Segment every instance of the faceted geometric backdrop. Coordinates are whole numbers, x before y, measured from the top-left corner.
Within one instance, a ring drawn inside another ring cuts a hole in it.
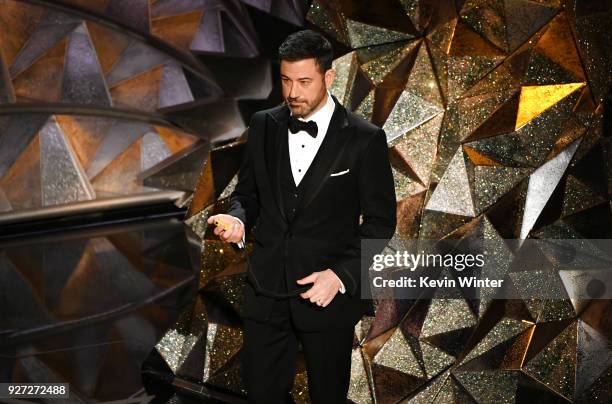
[[[156,347],[169,372],[184,380],[243,395],[238,360],[242,339],[238,310],[245,266],[243,257],[206,228],[206,217],[225,210],[236,179],[245,133],[244,99],[266,99],[277,89],[263,39],[281,41],[288,32],[308,27],[323,33],[334,43],[337,77],[332,91],[345,106],[385,129],[396,183],[398,226],[390,251],[404,239],[583,239],[612,238],[612,171],[609,117],[612,74],[611,0],[317,0],[310,2],[296,0],[0,1],[0,104],[0,208],[10,211],[166,189],[186,191],[182,203],[190,205],[187,222],[203,240],[200,293]],[[537,264],[547,275],[547,287],[560,287],[567,300],[496,300],[484,289],[477,300],[464,298],[461,290],[431,299],[376,301],[376,318],[366,317],[356,326],[349,398],[355,403],[574,402],[612,402],[612,306],[611,301],[575,299],[577,283],[544,255]],[[510,247],[501,251],[497,276],[513,280],[520,290],[520,259]],[[298,402],[308,402],[305,366],[300,358],[292,397]],[[235,61],[231,68],[219,69],[213,58],[221,55]],[[267,21],[268,36],[255,28],[258,18]]]
[[[477,1],[409,0],[367,1],[317,0],[308,9],[306,25],[329,36],[338,51],[333,65],[338,73],[332,92],[348,107],[386,130],[396,184],[398,228],[390,249],[402,239],[450,239],[476,238],[493,240],[537,238],[584,239],[612,238],[611,204],[612,180],[610,133],[603,133],[604,107],[612,80],[612,2],[544,0],[481,0]],[[540,287],[559,287],[566,300],[494,300],[491,291],[481,290],[480,299],[464,299],[461,289],[429,299],[376,301],[376,318],[365,317],[356,327],[349,398],[355,403],[574,402],[610,402],[612,398],[612,303],[608,300],[575,300],[579,282],[543,256],[539,264],[548,282]],[[205,228],[205,218],[226,208],[224,197],[214,204],[196,203],[199,195],[209,195],[214,171],[205,171],[187,221],[203,236],[203,264],[200,282],[202,299],[195,302],[157,347],[176,376],[243,394],[239,378],[240,322],[235,311],[242,300],[239,291],[245,266],[242,257]],[[518,271],[525,265],[510,247],[501,250],[497,277],[513,280],[515,288],[533,287]],[[292,397],[298,402],[308,402],[305,367],[300,359]]]

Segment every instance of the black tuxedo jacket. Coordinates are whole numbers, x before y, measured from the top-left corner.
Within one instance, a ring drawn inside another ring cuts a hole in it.
[[[327,307],[320,307],[300,297],[289,299],[293,322],[299,329],[312,331],[353,325],[365,314],[374,315],[371,300],[361,298],[361,238],[384,240],[383,245],[393,236],[396,225],[396,198],[386,139],[384,131],[345,108],[332,96],[336,105],[328,130],[313,162],[303,179],[305,188],[301,204],[291,222],[286,217],[279,179],[281,166],[280,150],[288,145],[288,119],[291,111],[284,105],[255,113],[251,119],[244,157],[238,176],[238,182],[231,196],[228,213],[241,219],[248,233],[256,223],[253,247],[250,257],[250,268],[244,290],[243,316],[263,321],[269,316],[274,299],[255,293],[251,270],[262,288],[278,292],[290,291],[302,287],[296,281],[314,272],[331,268],[346,286],[346,294],[338,293]],[[330,174],[350,170],[341,176]]]

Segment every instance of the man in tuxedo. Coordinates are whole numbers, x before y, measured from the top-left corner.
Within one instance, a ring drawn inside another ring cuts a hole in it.
[[[286,403],[293,384],[299,343],[305,359],[310,397],[313,403],[345,403],[349,385],[354,327],[364,314],[374,315],[371,300],[362,297],[361,270],[361,239],[377,239],[385,245],[394,233],[396,224],[396,197],[384,131],[343,107],[328,91],[334,79],[331,43],[321,35],[309,29],[290,35],[279,48],[280,71],[284,104],[253,114],[237,184],[231,196],[228,213],[210,216],[208,224],[218,219],[228,227],[217,226],[214,231],[222,240],[244,244],[244,237],[254,226],[254,241],[244,291],[244,340],[242,352],[242,374],[250,403]]]

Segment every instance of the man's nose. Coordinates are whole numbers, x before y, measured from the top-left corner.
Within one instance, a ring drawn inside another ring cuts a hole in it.
[[[297,85],[293,84],[291,84],[289,95],[289,98],[293,99],[297,99],[299,94],[298,95],[298,90]]]

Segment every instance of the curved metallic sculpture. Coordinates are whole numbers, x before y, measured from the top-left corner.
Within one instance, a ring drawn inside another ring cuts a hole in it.
[[[258,55],[257,38],[245,8],[240,2],[178,1],[83,1],[20,1],[6,0],[0,8],[0,189],[0,223],[89,209],[102,209],[138,198],[143,205],[152,199],[165,199],[181,204],[192,194],[212,144],[241,136],[245,128],[237,100],[244,97],[266,99],[271,89],[269,66],[261,63],[255,79],[247,82],[242,92],[228,92],[197,55],[253,57]]]

